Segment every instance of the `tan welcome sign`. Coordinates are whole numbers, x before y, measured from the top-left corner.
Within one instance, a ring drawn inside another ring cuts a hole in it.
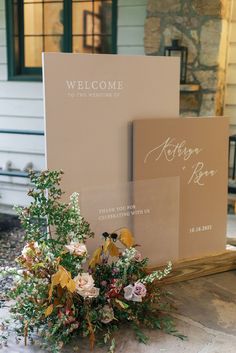
[[[47,167],[51,169],[62,169],[65,173],[63,180],[63,187],[68,194],[86,187],[127,182],[131,180],[132,172],[132,134],[131,123],[133,119],[145,116],[150,117],[161,116],[165,117],[170,116],[179,117],[179,58],[134,56],[70,54],[64,53],[43,53],[43,58],[45,113],[46,119],[46,145]]]
[[[221,117],[216,118],[157,119],[141,119],[134,122],[133,142],[134,156],[133,166],[134,180],[141,180],[162,177],[180,176],[180,201],[179,252],[179,259],[198,257],[225,251],[226,241],[227,199],[227,176],[228,154],[228,119]],[[164,222],[168,222],[168,213]]]

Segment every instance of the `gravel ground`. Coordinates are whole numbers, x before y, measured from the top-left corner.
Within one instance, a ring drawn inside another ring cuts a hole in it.
[[[21,252],[24,244],[23,235],[23,231],[21,228],[17,217],[12,216],[0,215],[0,268],[8,266],[12,267],[16,267],[15,259]],[[4,291],[10,288],[12,282],[11,278],[7,278],[1,279],[0,277],[0,300],[4,298]]]
[[[0,266],[16,266],[15,259],[21,252],[24,243],[23,238],[23,230],[20,228],[12,228],[14,229],[8,231],[0,232]]]

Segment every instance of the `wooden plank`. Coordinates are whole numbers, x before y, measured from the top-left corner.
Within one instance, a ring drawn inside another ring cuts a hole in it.
[[[19,178],[8,178],[9,182],[9,184],[8,188],[3,188],[3,186],[1,182],[2,178],[0,178],[1,194],[1,204],[10,206],[11,208],[15,205],[19,205],[24,206],[28,205],[31,200],[30,199],[27,195],[26,191],[27,189],[28,188],[24,186],[24,183],[29,183],[28,179],[24,178],[26,180],[22,180]],[[17,187],[13,187],[15,186],[13,182],[18,184]],[[20,187],[20,184],[22,184],[22,187]]]
[[[126,6],[132,6],[134,7],[138,5],[146,5],[147,1],[148,0],[118,0],[118,5],[119,7]]]
[[[177,262],[173,264],[173,270],[171,274],[167,278],[162,280],[162,284],[166,284],[180,282],[192,279],[214,274],[236,269],[236,251],[228,250],[223,253],[191,260],[185,260]],[[163,269],[163,266],[161,266],[156,269]]]
[[[236,64],[236,43],[230,43],[229,46],[228,61],[229,64]]]
[[[227,88],[225,100],[225,104],[232,105],[236,105],[236,85],[228,85]]]
[[[0,0],[0,10],[5,10],[5,0]]]
[[[9,151],[13,152],[17,151],[21,151],[21,153],[30,154],[44,154],[45,150],[45,145],[44,136],[21,135],[1,134],[0,141],[0,151]]]
[[[7,62],[7,55],[6,51],[7,53],[6,47],[0,47],[0,64],[6,64]]]
[[[0,98],[0,114],[3,116],[11,115],[12,116],[22,116],[43,117],[44,113],[43,112],[43,104],[42,100],[32,100],[16,99],[12,99]]]
[[[233,1],[232,16],[231,20],[236,21],[236,5],[234,1]]]
[[[144,24],[146,16],[146,6],[135,6],[137,7],[130,6],[126,6],[124,7],[119,7],[118,12],[118,20],[119,18],[118,26],[137,26],[141,25],[144,26]]]
[[[144,47],[142,46],[119,46],[118,49],[118,54],[125,55],[142,55],[146,54],[144,52]]]
[[[137,46],[143,46],[144,31],[144,27],[142,26],[127,27],[123,26],[125,27],[118,27],[118,46],[128,45]]]
[[[236,86],[236,65],[228,65],[227,72],[227,84],[235,84]]]
[[[231,22],[230,27],[230,34],[229,41],[236,42],[236,22]]]
[[[33,169],[37,170],[41,170],[45,168],[45,159],[44,155],[36,155],[30,154],[32,155],[26,154],[21,154],[17,152],[16,153],[2,152],[0,149],[0,167],[1,167],[5,170],[6,165],[8,161],[12,161],[12,167],[16,169],[20,169],[22,172],[28,163],[33,163]]]
[[[5,29],[0,29],[0,46],[6,46],[6,33]]]
[[[232,125],[236,125],[236,105],[227,105],[226,103],[224,110],[224,115],[229,117],[230,118],[230,122]]]
[[[1,29],[5,29],[6,27],[5,11],[6,10],[0,10],[0,27]]]
[[[12,81],[9,81],[5,82],[0,82],[0,98],[10,98],[35,99],[43,99],[43,91],[42,82],[22,82]]]
[[[7,65],[5,64],[0,64],[0,81],[6,81],[7,79]]]
[[[30,117],[7,116],[1,116],[0,114],[0,129],[13,129],[26,130],[39,131],[43,131],[44,129],[44,121],[43,117],[39,118]],[[1,113],[1,108],[0,111]]]

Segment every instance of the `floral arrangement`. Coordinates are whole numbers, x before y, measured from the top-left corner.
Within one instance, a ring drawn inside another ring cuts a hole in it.
[[[20,256],[16,259],[17,267],[13,269],[2,269],[2,275],[14,275],[14,286],[7,294],[9,299],[14,299],[10,310],[17,340],[24,339],[25,343],[37,340],[44,349],[54,353],[61,352],[63,346],[76,336],[89,337],[91,350],[96,342],[109,345],[109,352],[115,352],[115,341],[114,334],[121,324],[128,323],[133,329],[138,339],[142,342],[146,343],[148,339],[142,331],[143,327],[149,328],[162,329],[167,332],[181,337],[174,328],[172,320],[168,313],[170,307],[167,294],[158,286],[158,282],[172,271],[170,262],[163,271],[146,272],[148,259],[142,259],[141,254],[138,250],[131,232],[127,229],[121,229],[113,233],[103,232],[102,237],[102,244],[89,259],[86,243],[93,235],[89,225],[81,215],[79,207],[77,193],[71,196],[69,204],[61,202],[62,193],[60,186],[62,172],[54,171],[44,171],[40,175],[30,172],[30,178],[35,187],[27,193],[33,200],[28,208],[16,208],[24,230],[26,243]],[[2,345],[7,343],[9,333],[12,329],[12,324],[6,322],[1,325],[1,335]]]

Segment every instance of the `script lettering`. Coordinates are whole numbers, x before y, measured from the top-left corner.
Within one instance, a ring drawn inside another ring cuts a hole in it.
[[[152,150],[148,152],[144,160],[144,163],[146,163],[150,156],[154,154],[155,156],[155,160],[157,161],[163,156],[169,162],[173,161],[176,157],[181,158],[185,161],[186,161],[191,158],[195,153],[197,155],[203,150],[199,148],[188,148],[186,145],[186,141],[184,140],[180,142],[175,142],[175,138],[172,138],[168,137],[162,144],[156,147]]]
[[[204,170],[204,163],[202,162],[198,162],[198,163],[192,166],[192,167],[194,170],[188,182],[188,184],[192,183],[192,182],[200,186],[204,186],[204,178],[209,177],[209,176],[212,177],[218,172],[215,170],[209,170],[211,171]]]

